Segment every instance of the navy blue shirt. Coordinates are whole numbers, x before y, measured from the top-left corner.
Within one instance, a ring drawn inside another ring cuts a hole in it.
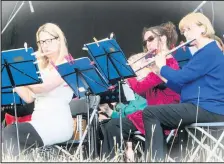
[[[167,66],[163,66],[161,70],[161,75],[168,80],[167,86],[181,95],[181,103],[192,103],[197,105],[199,99],[199,107],[214,113],[224,115],[224,56],[222,52],[217,45],[216,41],[213,41],[202,48],[196,52],[187,64],[180,70],[174,70]]]

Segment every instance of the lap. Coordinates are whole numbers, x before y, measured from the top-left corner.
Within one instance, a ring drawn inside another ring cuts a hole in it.
[[[31,124],[27,122],[22,122],[24,123],[17,123],[18,127],[19,133],[23,134],[24,133],[36,132],[32,125]],[[16,124],[12,124],[7,126],[3,129],[3,133],[16,133]]]
[[[197,122],[212,122],[216,121],[215,116],[216,114],[209,112],[208,111],[196,106],[196,105],[189,103],[182,103],[178,104],[170,104],[166,105],[150,106],[145,109],[144,108],[143,115],[151,115],[149,114],[156,116],[156,117],[161,123],[161,124],[172,128],[176,128],[179,124],[181,121],[181,126],[189,125],[189,124]]]
[[[20,143],[26,142],[28,146],[30,144],[31,144],[36,141],[42,145],[43,144],[42,140],[37,132],[31,124],[27,122],[23,123],[18,123],[18,128]],[[16,140],[17,136],[16,126],[15,123],[4,128],[2,132],[3,138],[4,140],[11,139],[11,138]]]
[[[106,126],[108,126],[119,127],[120,129],[120,119],[118,118],[112,118],[114,119],[110,119],[106,124]],[[122,124],[123,128],[125,126],[132,126],[133,125],[132,121],[130,121],[127,117],[123,117],[125,118],[122,118]]]

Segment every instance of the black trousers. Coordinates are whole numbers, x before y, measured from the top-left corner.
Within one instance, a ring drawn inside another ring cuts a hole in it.
[[[111,158],[115,157],[115,146],[116,145],[117,148],[117,145],[120,146],[120,122],[119,118],[114,118],[116,119],[111,119],[109,122],[101,124],[101,129],[103,134],[103,138],[102,153],[101,152],[103,158],[104,155],[107,159],[113,159]],[[134,125],[129,119],[125,117],[126,118],[122,118],[122,125],[123,139],[126,140],[128,139],[130,133],[130,129],[133,133],[133,131],[137,131],[137,129]],[[115,144],[114,137],[116,138],[116,144]]]
[[[18,123],[19,135],[19,140],[20,150],[23,151],[23,150],[32,148],[44,146],[44,144],[41,138],[37,132],[34,128],[30,123]],[[3,129],[2,134],[2,145],[3,143],[2,149],[2,153],[6,155],[12,154],[10,155],[15,156],[16,156],[19,154],[19,150],[17,142],[16,124],[12,124]]]
[[[34,110],[34,102],[32,103],[26,104],[21,106],[17,106],[17,117],[21,117],[32,114]],[[15,116],[15,113],[14,106],[10,107],[12,106],[8,107],[6,108],[8,109],[1,110],[1,123],[5,118],[5,113],[7,113],[13,116]]]
[[[149,152],[151,158],[152,159],[147,159],[145,160],[149,161],[154,158],[156,161],[163,160],[165,159],[166,147],[166,146],[163,135],[163,130],[166,129],[176,129],[178,126],[182,118],[181,128],[182,127],[196,122],[196,116],[197,108],[198,107],[193,104],[189,103],[182,103],[180,104],[161,105],[157,106],[150,106],[146,107],[143,111],[143,117],[144,127],[146,132],[145,153],[145,157],[146,157],[146,153]],[[199,108],[197,121],[198,123],[215,122],[219,122],[224,121],[224,115],[220,115],[213,113],[210,112],[201,108]],[[153,131],[153,126],[155,126]]]

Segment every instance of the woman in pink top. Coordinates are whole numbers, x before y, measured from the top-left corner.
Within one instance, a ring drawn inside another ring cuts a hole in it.
[[[133,90],[135,92],[141,95],[145,95],[148,105],[166,104],[170,104],[179,103],[180,98],[178,94],[166,87],[161,78],[156,75],[153,71],[153,67],[149,67],[151,68],[146,69],[146,76],[143,80],[139,81],[135,78],[131,78],[127,79],[127,82]],[[176,44],[178,36],[176,30],[175,26],[170,22],[157,26],[149,28],[144,28],[143,33],[143,47],[145,52],[150,52],[156,50],[154,54],[151,55],[155,56],[159,52],[168,50],[172,48]],[[119,118],[117,119],[113,119],[104,125],[104,128],[102,129],[104,137],[102,151],[106,157],[113,158],[115,154],[114,147],[114,141],[113,137],[116,136],[116,141],[119,145],[120,141],[120,131]],[[123,136],[124,140],[128,139],[130,131],[134,131],[138,130],[145,134],[142,116],[142,110],[141,110],[129,115],[125,118],[122,119],[122,124]],[[169,54],[166,61],[168,66],[174,69],[179,69],[177,61]]]

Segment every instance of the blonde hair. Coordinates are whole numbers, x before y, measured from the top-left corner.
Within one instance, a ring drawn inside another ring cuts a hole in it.
[[[218,43],[222,51],[224,51],[224,44],[222,40],[222,39],[215,35],[214,34],[214,39],[217,43],[217,45]]]
[[[46,32],[55,37],[59,37],[58,38],[60,41],[60,49],[59,47],[60,52],[56,62],[55,65],[57,65],[64,60],[64,57],[69,54],[68,53],[67,42],[64,34],[58,25],[51,23],[46,23],[40,27],[36,33],[36,40],[38,43],[39,39],[40,32]],[[40,45],[38,44],[37,43],[38,49],[37,53],[39,54],[38,60],[39,60],[38,64],[40,69],[42,69],[46,68],[49,63],[49,61],[48,57],[44,56],[41,56],[42,52],[43,53]]]
[[[179,28],[182,33],[183,31],[183,29],[186,25],[194,23],[195,24],[199,26],[204,26],[206,31],[205,32],[204,34],[203,32],[203,36],[210,38],[214,38],[215,32],[213,27],[210,21],[206,16],[201,13],[190,13],[183,18],[182,19],[179,24]]]

